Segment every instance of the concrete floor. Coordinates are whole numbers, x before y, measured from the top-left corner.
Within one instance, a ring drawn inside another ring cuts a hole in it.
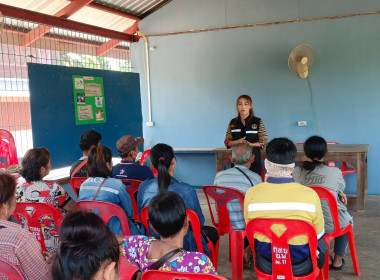
[[[359,265],[361,273],[360,279],[371,280],[374,279],[380,279],[380,261],[377,254],[380,250],[380,213],[379,209],[380,201],[380,196],[368,196],[365,203],[365,212],[352,212],[354,219],[354,226],[355,242],[359,261]],[[232,279],[231,263],[228,260],[228,236],[226,235],[221,237],[218,264],[218,274],[227,278],[228,279]],[[329,279],[339,280],[342,279],[359,279],[354,272],[350,253],[348,247],[345,259],[346,263],[344,269],[341,271],[330,271]],[[204,216],[206,220],[205,225],[212,225],[206,198],[202,190],[197,190],[198,195]],[[244,270],[244,280],[250,280],[257,279],[254,271]]]

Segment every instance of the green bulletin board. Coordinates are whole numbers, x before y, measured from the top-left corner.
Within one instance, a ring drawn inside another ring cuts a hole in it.
[[[73,83],[74,100],[75,112],[75,117],[76,125],[92,124],[97,123],[105,123],[106,121],[105,101],[104,96],[103,77],[98,77],[84,76],[72,75]]]

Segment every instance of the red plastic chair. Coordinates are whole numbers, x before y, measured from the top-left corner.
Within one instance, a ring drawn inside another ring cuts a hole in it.
[[[244,246],[244,238],[246,234],[245,230],[239,231],[235,231],[231,226],[229,215],[226,204],[232,200],[238,199],[243,210],[244,208],[244,193],[238,190],[226,187],[214,186],[203,186],[203,190],[206,196],[213,225],[214,225],[217,230],[220,237],[225,234],[229,234],[230,236],[229,240],[230,244],[230,255],[232,267],[232,280],[239,280],[243,279],[243,268]],[[218,222],[216,222],[210,201],[210,198],[216,202],[217,210]],[[215,251],[216,259],[218,258],[219,244],[219,239]]]
[[[227,279],[221,276],[211,274],[195,273],[190,273],[174,272],[170,271],[152,270],[146,270],[142,275],[142,276],[141,280],[227,280]]]
[[[0,275],[6,276],[7,277],[12,280],[24,280],[26,279],[20,269],[16,266],[6,260],[2,258],[0,258]]]
[[[16,149],[15,142],[13,136],[9,131],[2,129],[0,129],[0,161],[2,158],[5,159],[6,163],[0,162],[0,168],[6,168],[11,165],[18,164],[17,152]]]
[[[82,183],[89,178],[87,177],[73,177],[72,179],[71,177],[70,183],[72,187],[72,188],[77,195],[79,195],[80,188]]]
[[[197,246],[198,252],[205,253],[202,244],[201,233],[201,229],[199,219],[195,211],[186,208],[186,212],[188,216],[191,225],[195,240]],[[149,220],[148,213],[148,206],[147,206],[142,209],[141,214],[141,219],[144,226],[146,228],[149,235],[150,236]],[[210,251],[210,259],[214,265],[215,269],[217,269],[217,260],[216,255],[214,251],[214,247],[211,241],[207,244]]]
[[[246,228],[247,236],[253,252],[255,252],[254,235],[259,234],[266,236],[272,243],[272,274],[268,274],[264,272],[258,267],[256,265],[256,256],[254,253],[254,267],[258,279],[298,279],[309,280],[318,278],[323,280],[323,275],[320,271],[317,265],[317,236],[316,231],[313,225],[305,221],[300,220],[280,219],[265,219],[257,218],[259,219],[254,219],[248,222]],[[306,235],[308,238],[310,252],[315,252],[312,256],[313,270],[310,274],[302,276],[293,276],[290,253],[289,250],[289,240],[298,235]],[[284,225],[286,229],[280,237],[270,229],[274,225]]]
[[[134,273],[138,271],[138,268],[134,265],[125,257],[121,255],[119,259],[119,279],[122,280],[131,280]]]
[[[341,170],[343,178],[346,175],[350,174],[354,174],[358,172],[353,168],[348,167],[348,166],[347,162],[342,162],[342,166],[339,167],[340,171]],[[335,164],[335,162],[331,161],[329,161],[328,164],[329,167],[336,167]],[[327,142],[327,144],[341,144],[338,142]]]
[[[133,220],[134,219],[139,222],[141,222],[141,221],[138,210],[135,194],[138,192],[139,187],[142,182],[143,181],[138,180],[128,179],[121,179],[121,180],[124,184],[126,186],[126,190],[130,197],[132,202],[134,214]]]
[[[145,150],[142,155],[140,161],[140,165],[143,166],[145,165],[146,159],[148,157],[150,157],[150,152],[151,150],[149,149],[147,150]],[[156,169],[151,165],[151,170],[155,178],[158,176],[158,173]]]
[[[58,236],[59,226],[62,220],[62,216],[59,210],[53,206],[44,203],[30,202],[17,202],[15,212],[14,210],[14,215],[17,220],[19,224],[28,226],[28,230],[33,234],[40,243],[42,248],[42,251],[46,251],[44,231],[48,231],[50,235],[57,239],[58,243]],[[51,217],[51,218],[45,219],[47,215]],[[43,230],[41,230],[41,226],[46,228]]]
[[[82,211],[88,211],[95,212],[103,220],[106,225],[112,217],[117,217],[120,222],[122,230],[124,236],[128,236],[131,235],[129,227],[127,215],[123,209],[117,205],[113,203],[102,201],[87,200],[83,200],[76,203],[78,209]]]
[[[316,186],[310,186],[318,195],[320,199],[327,201],[332,217],[335,231],[331,233],[326,233],[323,238],[328,248],[328,253],[331,241],[332,240],[337,237],[347,233],[351,255],[352,260],[355,273],[359,276],[360,275],[360,271],[359,267],[358,260],[354,238],[353,228],[350,222],[345,228],[341,229],[339,222],[338,212],[337,199],[334,194],[334,193],[327,189],[322,187]],[[328,279],[329,273],[329,258],[326,258],[326,261],[323,270],[324,275],[325,279]]]

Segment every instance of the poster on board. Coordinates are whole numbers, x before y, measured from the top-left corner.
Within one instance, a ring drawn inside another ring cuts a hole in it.
[[[75,111],[75,115],[76,125],[102,123],[106,123],[106,116],[104,96],[103,77],[80,76],[74,75],[72,77],[73,81],[74,103]]]

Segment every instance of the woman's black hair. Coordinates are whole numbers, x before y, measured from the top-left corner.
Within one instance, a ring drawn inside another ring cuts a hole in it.
[[[94,147],[94,148],[90,150],[86,166],[87,176],[92,177],[101,177],[106,178],[110,176],[112,176],[112,170],[111,170],[107,167],[107,163],[112,163],[112,151],[108,148],[104,146],[99,146],[101,147]]]
[[[295,162],[296,155],[297,153],[297,149],[295,145],[292,141],[287,138],[275,138],[271,140],[268,144],[266,148],[267,159],[272,162],[278,164],[290,164]]]
[[[27,151],[22,160],[22,169],[21,173],[22,177],[24,177],[27,182],[38,181],[42,179],[41,176],[41,167],[46,167],[48,164],[50,159],[50,155],[49,151],[45,148],[41,147],[37,148],[34,148]]]
[[[0,171],[0,205],[6,203],[10,204],[12,200],[12,199],[15,195],[15,191],[17,183],[15,179],[12,175],[4,173]]]
[[[173,192],[162,192],[155,196],[150,202],[148,210],[148,214],[150,223],[160,236],[167,238],[167,237],[171,237],[178,233],[183,227],[185,221],[186,215],[186,208],[183,200],[177,193]]]
[[[304,161],[303,164],[303,168],[306,170],[312,171],[319,165],[323,165],[324,163],[320,161],[326,154],[327,152],[327,144],[325,140],[321,137],[319,136],[312,136],[308,138],[304,144],[304,151],[307,157],[313,161],[309,162],[311,161]]]
[[[78,211],[67,215],[60,225],[59,234],[61,242],[52,266],[52,271],[53,279],[58,280],[88,280],[92,279],[106,261],[115,262],[117,268],[120,251],[118,242],[115,236],[104,223],[100,217],[91,212],[82,212]]]
[[[150,159],[153,166],[158,172],[158,180],[159,192],[163,192],[167,190],[170,184],[171,177],[169,173],[169,168],[174,157],[174,153],[172,147],[166,144],[159,143],[154,146],[151,150],[150,155]]]
[[[251,105],[252,105],[252,100],[250,96],[248,95],[242,95],[238,97],[236,103],[236,107],[238,104],[240,99],[244,99],[248,100]],[[254,116],[254,112],[252,107],[249,111],[249,115],[246,120],[247,120],[248,123]],[[237,125],[238,121],[240,117],[240,115],[238,111],[238,116],[234,119],[233,124],[233,125]]]

